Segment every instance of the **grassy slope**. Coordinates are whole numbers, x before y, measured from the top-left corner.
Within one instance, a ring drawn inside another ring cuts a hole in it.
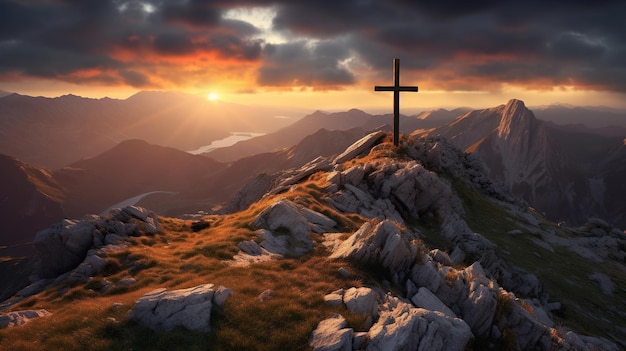
[[[231,215],[206,217],[212,227],[197,233],[191,231],[189,221],[161,217],[164,232],[155,236],[135,238],[132,246],[108,257],[109,266],[85,285],[55,286],[14,306],[13,310],[44,308],[52,312],[52,316],[33,321],[22,327],[0,330],[0,349],[39,350],[121,350],[307,350],[308,337],[318,322],[334,313],[340,313],[359,331],[364,317],[352,315],[342,307],[332,307],[323,302],[323,296],[333,290],[366,284],[379,285],[380,272],[340,261],[329,261],[318,234],[312,236],[318,244],[312,253],[299,258],[289,258],[244,268],[225,266],[222,261],[237,253],[237,242],[256,238],[251,224],[257,214],[277,197],[262,200],[245,211]],[[603,336],[614,325],[625,325],[624,321],[614,310],[625,308],[619,297],[626,289],[623,272],[614,264],[599,265],[590,263],[564,248],[555,247],[554,254],[538,246],[529,239],[540,236],[524,229],[525,223],[474,190],[453,182],[454,189],[462,199],[467,211],[466,219],[471,228],[498,245],[498,250],[506,261],[524,268],[538,276],[551,296],[550,301],[560,301],[565,308],[557,321],[582,333]],[[187,288],[206,283],[223,285],[235,291],[226,304],[212,315],[212,331],[206,335],[181,329],[159,335],[127,319],[127,313],[143,294],[160,287],[171,289]],[[343,215],[325,206],[323,200],[324,175],[315,176],[282,196],[330,216],[338,222],[341,232],[353,233],[365,219],[355,215]],[[617,287],[615,296],[607,298],[587,276],[594,270],[603,272],[612,278]],[[438,237],[436,218],[429,222],[411,223],[420,227],[430,247],[446,248],[445,240]],[[139,282],[129,287],[115,287],[104,292],[96,292],[104,279],[113,283],[132,275]],[[341,265],[356,273],[353,279],[341,279],[336,272]],[[271,298],[261,302],[256,297],[268,288],[272,290]],[[590,319],[587,310],[603,316],[604,320]],[[513,236],[505,233],[515,229],[522,229],[523,233]],[[554,224],[545,222],[541,224],[547,229]]]
[[[207,217],[212,224],[211,228],[195,233],[190,230],[190,222],[171,218],[160,218],[164,232],[151,237],[134,238],[131,246],[106,258],[110,262],[103,272],[84,285],[57,285],[14,306],[12,310],[35,309],[43,308],[53,313],[50,317],[32,321],[21,327],[0,330],[0,349],[15,350],[206,350],[306,350],[310,333],[320,321],[334,313],[342,313],[357,330],[363,321],[361,316],[352,315],[343,307],[332,307],[323,301],[323,296],[336,289],[362,285],[364,281],[372,282],[366,274],[345,262],[327,260],[323,245],[316,245],[314,252],[299,258],[289,258],[244,268],[230,267],[221,262],[238,251],[236,243],[254,238],[254,229],[249,227],[254,218],[273,199],[268,199],[246,211],[232,215]],[[212,330],[209,334],[196,333],[181,329],[168,333],[158,334],[129,320],[127,315],[136,300],[149,291],[162,287],[170,289],[187,288],[206,283],[230,287],[235,291],[222,308],[212,315]],[[311,207],[321,210],[323,206],[314,197],[319,188],[312,182],[305,190],[288,194],[291,199],[300,196],[299,201],[308,202]],[[114,283],[132,275],[138,282],[130,287],[114,287],[104,292],[97,292],[105,279]],[[338,220],[346,231],[353,231],[361,219],[357,217],[345,217],[326,209],[326,213]],[[337,272],[342,265],[357,273],[355,279],[342,279]],[[271,298],[261,302],[256,297],[268,288],[272,290]],[[316,235],[315,240],[321,240],[321,236]]]
[[[595,263],[583,258],[567,248],[553,245],[554,253],[534,243],[531,239],[542,239],[540,234],[531,232],[524,228],[530,226],[523,220],[515,217],[510,213],[473,189],[459,183],[454,183],[456,193],[462,198],[467,214],[465,218],[471,228],[497,245],[499,254],[507,263],[520,267],[537,276],[550,296],[550,301],[561,302],[563,309],[555,315],[555,322],[568,326],[581,333],[612,338],[619,336],[615,331],[614,326],[626,326],[626,318],[618,312],[626,310],[626,277],[623,265],[611,260],[601,264]],[[615,292],[612,297],[604,295],[599,286],[587,277],[594,272],[601,272],[609,276],[615,285]],[[560,236],[569,237],[576,235],[573,231],[559,228],[553,223],[541,219],[540,226],[542,230],[556,231]],[[506,233],[515,229],[522,230],[522,234],[512,235]]]

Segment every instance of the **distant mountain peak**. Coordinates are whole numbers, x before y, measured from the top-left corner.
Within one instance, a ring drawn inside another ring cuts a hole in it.
[[[511,98],[505,106],[502,112],[500,123],[497,129],[499,137],[506,140],[514,137],[514,135],[524,134],[536,121],[534,114],[528,109],[526,107],[523,101]]]

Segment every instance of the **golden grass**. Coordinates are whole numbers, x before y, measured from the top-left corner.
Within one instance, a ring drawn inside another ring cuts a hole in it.
[[[307,350],[308,337],[319,322],[334,313],[342,313],[358,327],[361,316],[352,316],[343,308],[332,307],[323,301],[324,295],[337,289],[361,285],[361,279],[370,280],[366,273],[344,261],[331,261],[326,258],[328,254],[321,244],[321,236],[312,234],[315,244],[314,251],[300,258],[288,258],[247,267],[229,267],[222,262],[238,251],[237,242],[256,238],[255,229],[250,225],[258,213],[275,201],[275,197],[262,200],[247,210],[236,214],[210,217],[211,226],[197,233],[191,232],[190,221],[168,218],[159,218],[164,233],[131,239],[132,245],[122,251],[111,253],[106,257],[107,265],[101,273],[85,284],[62,284],[55,286],[12,307],[12,310],[35,309],[42,308],[54,313],[48,317],[33,321],[21,327],[0,330],[0,349],[15,350],[188,350]],[[232,288],[234,293],[221,308],[213,309],[211,333],[192,332],[181,328],[168,333],[156,333],[128,319],[128,312],[142,295],[156,288],[180,289],[208,283]],[[336,220],[342,228],[359,228],[362,222],[361,216],[345,216],[324,207],[321,191],[325,185],[324,177],[314,177],[282,197],[305,202]],[[352,279],[341,278],[338,272],[340,266],[349,268],[357,277]],[[138,283],[128,286],[116,286],[116,282],[129,277],[135,278]],[[273,291],[268,299],[259,302],[258,295],[267,290]],[[107,282],[114,285],[107,290],[99,291]]]

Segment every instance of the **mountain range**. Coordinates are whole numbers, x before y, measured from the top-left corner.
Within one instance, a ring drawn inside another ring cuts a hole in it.
[[[400,146],[393,146],[389,133],[380,129],[364,136],[335,155],[320,156],[299,167],[283,169],[271,174],[269,184],[257,175],[234,196],[235,203],[250,203],[232,212],[212,213],[192,220],[163,216],[138,206],[121,206],[103,214],[61,221],[39,232],[34,239],[35,261],[0,260],[0,345],[3,349],[134,350],[205,349],[216,350],[388,350],[392,351],[547,350],[619,351],[624,348],[626,282],[623,278],[626,241],[625,232],[596,217],[577,227],[553,223],[489,179],[480,160],[440,136],[404,135]],[[533,119],[519,100],[483,112]],[[518,125],[502,117],[497,132],[503,138],[519,138],[504,125]],[[151,149],[145,142],[133,141],[120,145],[130,149]],[[278,152],[288,165],[299,152],[296,147],[290,153]],[[101,155],[103,159],[121,155],[118,150]],[[182,163],[196,167],[200,161],[190,158]],[[320,141],[337,131],[320,131]],[[154,149],[168,155],[173,151],[159,146]]]
[[[2,140],[0,151],[11,156],[3,158],[2,183],[7,230],[0,242],[3,246],[21,245],[20,251],[27,251],[36,231],[61,218],[77,218],[92,213],[100,213],[116,203],[141,195],[138,203],[165,215],[179,216],[222,209],[247,182],[262,179],[268,184],[275,180],[272,175],[284,169],[300,167],[317,157],[337,154],[371,130],[390,130],[390,115],[372,115],[357,109],[334,113],[317,111],[283,127],[284,118],[251,116],[213,123],[203,122],[190,129],[195,135],[168,133],[167,127],[175,131],[198,116],[180,119],[178,114],[191,107],[206,114],[211,104],[192,96],[153,92],[144,92],[125,100],[102,99],[98,100],[67,96],[55,99],[33,98],[13,94],[0,99],[0,134],[11,137]],[[615,111],[609,111],[611,123],[623,123],[610,128],[612,132],[579,125],[562,125],[538,119],[520,100],[511,100],[507,104],[483,110],[456,109],[426,111],[414,116],[401,116],[401,132],[445,137],[461,149],[480,159],[488,175],[510,193],[522,198],[550,219],[578,225],[593,217],[599,217],[619,226],[626,227],[624,196],[626,119],[617,120]],[[270,120],[277,124],[260,127],[248,124],[249,130],[263,135],[200,155],[192,155],[183,151],[233,132],[255,118],[263,124]],[[59,165],[62,159],[75,158],[59,167],[49,169],[23,161],[47,158],[45,163]],[[145,138],[127,139],[104,150],[113,140],[103,141],[113,135],[121,139],[132,130]],[[558,107],[540,109],[542,115],[575,109]],[[41,138],[31,138],[25,131],[46,135]],[[164,120],[162,128],[147,128]],[[103,128],[106,123],[120,124],[112,128]],[[72,125],[78,120],[90,120],[77,126]],[[583,110],[576,108],[576,122]],[[236,106],[223,116],[235,114]],[[587,110],[592,116],[598,110]],[[203,128],[212,130],[202,135]]]
[[[57,169],[83,158],[97,155],[128,139],[141,139],[154,144],[186,150],[194,150],[236,132],[252,131],[266,133],[287,125],[297,119],[292,112],[279,108],[267,108],[212,101],[200,96],[170,92],[140,92],[124,100],[106,98],[92,99],[69,95],[56,98],[33,97],[15,94],[0,97],[0,153],[15,157],[33,166]]]

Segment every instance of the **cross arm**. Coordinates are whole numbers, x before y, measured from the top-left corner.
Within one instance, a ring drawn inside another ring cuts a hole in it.
[[[399,91],[414,92],[418,92],[418,87],[416,86],[403,86],[399,87],[391,86],[375,86],[375,91]]]

